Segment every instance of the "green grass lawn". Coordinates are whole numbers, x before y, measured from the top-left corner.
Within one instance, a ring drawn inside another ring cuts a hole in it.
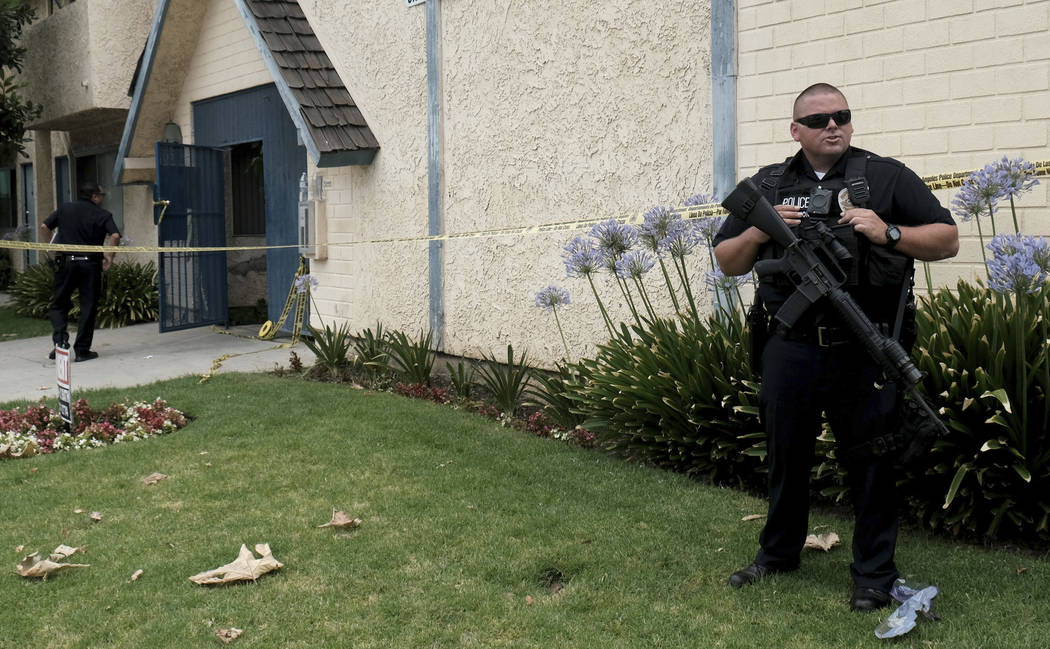
[[[100,449],[0,462],[0,546],[9,567],[0,573],[1,647],[218,647],[217,628],[245,629],[235,647],[383,647],[757,647],[828,648],[885,646],[872,635],[880,615],[851,613],[847,608],[850,523],[831,512],[814,512],[811,526],[842,535],[844,546],[805,555],[802,570],[738,591],[726,586],[726,576],[752,559],[761,522],[740,520],[765,508],[762,500],[509,429],[466,412],[398,396],[260,375],[219,375],[202,386],[191,377],[138,388],[99,391],[85,395],[96,408],[114,400],[163,398],[196,419],[174,435]],[[1050,562],[1024,554],[977,548],[907,530],[901,537],[897,560],[907,578],[942,588],[935,607],[942,621],[925,622],[895,646],[923,648],[1043,647],[1050,636]],[[265,543],[285,566],[251,584],[214,588],[192,585],[188,576],[233,561],[241,544]],[[48,552],[61,544],[87,547],[70,561],[92,564],[42,581],[19,578],[14,564],[31,550]],[[318,529],[335,507],[364,521],[356,531]],[[139,480],[154,471],[171,477],[147,488]],[[76,509],[102,512],[102,522],[93,523]]]
[[[11,340],[49,335],[53,332],[49,320],[24,317],[16,314],[12,305],[0,306],[0,342]]]

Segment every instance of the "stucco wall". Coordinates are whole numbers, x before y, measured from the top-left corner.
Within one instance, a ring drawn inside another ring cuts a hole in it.
[[[131,104],[127,93],[133,70],[147,38],[157,0],[80,0],[46,15],[45,11],[37,10],[38,19],[23,30],[23,43],[27,50],[21,77],[27,84],[25,97],[43,105],[44,109],[37,123],[46,125],[57,121],[62,128],[70,128],[69,116],[101,108],[127,109]],[[81,121],[87,127],[94,118],[86,115]]]
[[[842,88],[854,112],[854,144],[903,161],[921,175],[970,170],[1005,156],[1039,160],[1050,160],[1050,0],[823,0],[739,0],[738,5],[739,43],[739,173],[746,176],[765,164],[778,161],[798,150],[788,131],[792,101],[798,92],[811,83],[825,81]],[[961,250],[956,261],[933,264],[934,285],[954,285],[956,279],[984,276],[976,224],[960,222]],[[1050,235],[1047,217],[1049,178],[1042,178],[1041,184],[1019,201],[1020,227],[1027,234]],[[999,232],[1013,228],[1008,206],[995,217]],[[948,208],[957,190],[941,190],[937,195]],[[987,243],[990,223],[983,223]]]
[[[184,83],[173,108],[173,121],[179,125],[182,131],[184,144],[193,144],[192,113],[192,102],[274,82],[241,16],[232,0],[210,0],[207,4],[199,35],[185,35],[197,38],[197,45],[187,67]]]
[[[679,203],[693,193],[710,190],[710,101],[709,12],[705,3],[645,3],[617,0],[609,2],[441,3],[441,78],[444,231],[451,233],[580,219],[636,215],[658,203]],[[329,261],[313,264],[322,283],[319,293],[320,316],[347,317],[355,328],[382,323],[411,331],[427,325],[427,243],[349,245],[349,241],[425,235],[427,219],[426,166],[427,161],[424,8],[395,3],[356,2],[338,11],[317,0],[300,3],[382,146],[371,168],[320,170],[328,181]],[[585,280],[566,280],[559,251],[575,232],[453,239],[444,244],[445,351],[475,357],[513,344],[543,363],[564,355],[553,319],[532,305],[534,292],[552,282],[570,288],[574,304],[561,315],[575,356],[602,337],[600,316]],[[611,303],[619,304],[610,285],[599,284]],[[344,314],[334,301],[346,299]]]

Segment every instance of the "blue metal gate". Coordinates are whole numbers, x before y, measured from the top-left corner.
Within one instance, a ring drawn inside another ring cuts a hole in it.
[[[168,201],[166,209],[159,204],[155,209],[155,221],[158,227],[158,246],[169,248],[183,248],[225,246],[224,153],[219,149],[158,142],[156,146],[157,178],[155,188],[155,201]],[[164,332],[228,322],[226,252],[167,252],[158,254],[159,321],[160,332]]]

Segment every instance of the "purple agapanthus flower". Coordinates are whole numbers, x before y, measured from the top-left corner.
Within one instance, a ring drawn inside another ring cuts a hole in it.
[[[745,285],[751,282],[753,278],[750,273],[736,276],[725,275],[723,271],[716,266],[714,269],[707,271],[705,278],[705,283],[710,290],[717,291],[726,292]]]
[[[681,217],[669,208],[658,204],[646,212],[643,218],[643,224],[639,231],[639,238],[645,247],[654,253],[659,251],[661,241],[667,237],[676,222],[681,222]]]
[[[563,257],[568,277],[584,277],[596,272],[603,266],[603,256],[595,246],[592,240],[581,236],[575,236],[563,249]]]
[[[1002,188],[1001,198],[1011,198],[1032,189],[1039,182],[1035,177],[1035,165],[1019,157],[1010,161],[1004,154],[1002,159],[994,163],[993,167],[997,174],[997,179]]]
[[[1016,234],[1002,234],[994,236],[987,247],[993,254],[993,258],[986,261],[989,278],[989,286],[998,293],[1037,293],[1042,289],[1050,275],[1050,245],[1045,238]]]
[[[295,279],[294,284],[295,291],[300,294],[305,293],[314,289],[319,285],[319,280],[315,277],[309,274],[299,276]]]
[[[715,202],[711,195],[704,193],[697,193],[685,199],[684,205],[689,207],[709,204]]]
[[[979,217],[987,209],[987,205],[982,202],[982,198],[975,184],[966,180],[952,202],[953,211],[962,221],[966,222]]]
[[[697,226],[700,234],[709,245],[724,223],[725,216],[711,216],[698,219]]]
[[[617,276],[624,279],[629,278],[639,279],[646,273],[653,268],[656,263],[656,258],[652,253],[641,250],[634,250],[626,253],[617,260],[615,264],[615,272]]]
[[[1004,197],[1005,185],[1004,175],[991,165],[987,165],[983,168],[974,171],[967,180],[973,184],[976,192],[986,207],[990,204],[992,213],[997,210],[997,202]]]
[[[660,251],[676,258],[682,258],[691,253],[696,246],[705,240],[697,222],[681,220],[674,224],[668,234],[660,243]]]
[[[568,291],[553,284],[542,289],[536,294],[534,302],[536,306],[542,308],[548,312],[558,307],[570,304],[570,295]]]
[[[621,223],[613,218],[594,225],[589,235],[596,241],[597,247],[605,257],[619,258],[624,253],[631,249],[636,243],[638,235],[636,228],[628,224]]]

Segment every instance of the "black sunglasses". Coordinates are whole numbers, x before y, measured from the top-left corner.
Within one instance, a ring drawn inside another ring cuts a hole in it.
[[[828,124],[830,119],[834,119],[837,125],[842,126],[850,123],[851,119],[851,113],[850,109],[844,109],[829,113],[817,113],[798,118],[793,121],[811,129],[824,129]]]

